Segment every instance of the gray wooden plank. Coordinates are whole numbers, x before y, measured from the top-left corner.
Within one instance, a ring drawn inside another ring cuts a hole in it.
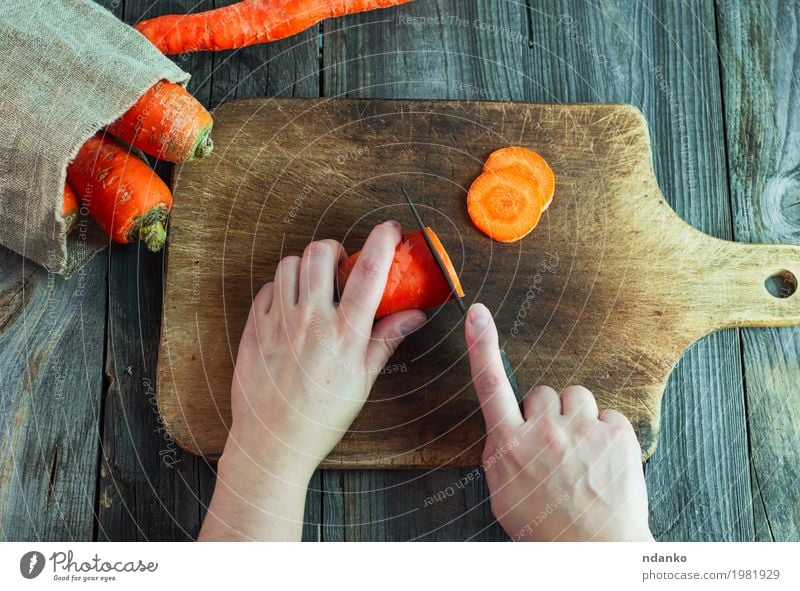
[[[727,196],[718,67],[713,33],[714,11],[709,3],[676,1],[632,4],[621,2],[559,2],[535,3],[532,18],[530,63],[525,72],[526,98],[537,100],[621,102],[633,103],[643,111],[651,127],[656,173],[668,201],[682,218],[710,235],[731,238],[730,205]],[[693,347],[675,368],[664,396],[659,447],[646,468],[653,534],[661,540],[737,540],[753,538],[752,520],[738,335],[733,330],[709,336]]]
[[[153,395],[162,303],[163,256],[146,253],[135,246],[114,247],[111,254],[108,352],[106,367],[110,384],[107,395],[104,423],[103,465],[98,513],[98,538],[115,540],[189,540],[196,536],[213,492],[215,468],[180,450],[169,438],[159,420]],[[318,53],[315,29],[304,34],[275,44],[246,48],[235,52],[205,53],[175,56],[177,63],[194,75],[188,89],[209,108],[237,98],[275,94],[314,96],[318,90]],[[131,23],[163,13],[205,10],[231,2],[203,2],[173,1],[154,3],[135,0],[127,0],[121,8],[125,21]],[[319,539],[321,498],[318,475],[311,482],[306,514],[305,539]],[[159,169],[168,176],[168,166]]]
[[[495,100],[520,99],[522,89],[517,77],[509,73],[519,58],[518,43],[527,48],[525,3],[499,2],[428,1],[413,3],[393,9],[352,16],[323,23],[323,87],[325,96],[389,98],[468,99]],[[324,519],[323,535],[328,539],[359,540],[431,540],[505,539],[503,532],[491,517],[484,486],[471,470],[442,469],[429,471],[362,471],[330,472],[325,474]],[[490,26],[500,27],[499,34]]]
[[[643,110],[651,123],[658,178],[671,204],[690,224],[720,237],[731,237],[730,206],[727,197],[719,83],[713,33],[713,8],[698,2],[664,2],[652,4],[560,2],[532,3],[529,22],[520,3],[415,3],[389,14],[374,13],[340,21],[325,38],[324,87],[327,95],[493,99],[499,100],[632,102]],[[693,348],[676,369],[666,395],[660,448],[646,470],[651,499],[651,526],[662,539],[752,539],[753,531],[737,333],[728,332],[710,336]],[[345,476],[342,494],[374,495],[393,476],[378,473]],[[447,517],[418,511],[412,517],[423,531],[429,521],[447,521]],[[399,539],[409,529],[401,517],[384,526]],[[464,530],[472,531],[481,524],[471,523]]]
[[[717,23],[722,74],[730,184],[733,202],[734,234],[739,241],[800,243],[800,98],[798,48],[800,41],[800,5],[793,1],[773,0],[759,3],[717,2]],[[800,541],[800,387],[800,328],[743,330],[743,355],[752,464],[753,489],[758,539]],[[776,269],[765,269],[765,278],[782,265],[776,260]]]
[[[0,248],[0,456],[0,539],[7,541],[86,541],[92,540],[98,449],[99,402],[102,391],[102,368],[106,296],[106,255],[101,252],[85,269],[69,280],[59,278],[4,248]]]
[[[108,385],[104,403],[102,455],[97,513],[97,538],[101,540],[124,541],[146,540],[155,541],[192,540],[199,529],[202,511],[202,490],[211,486],[210,470],[203,461],[184,453],[170,438],[160,421],[155,400],[155,368],[160,327],[163,261],[163,254],[151,254],[135,245],[127,246],[112,245],[109,256],[109,292],[106,373]],[[167,12],[190,10],[194,2],[164,2],[156,4],[127,0],[109,3],[117,15],[129,24]],[[195,56],[177,56],[176,60],[185,70],[203,70],[206,59]],[[169,167],[161,165],[157,169],[167,179]],[[194,91],[197,85],[194,77],[189,89]]]

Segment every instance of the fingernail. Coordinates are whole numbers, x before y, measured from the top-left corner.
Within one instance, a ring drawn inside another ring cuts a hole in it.
[[[399,329],[403,336],[407,336],[424,325],[427,320],[427,317],[417,317],[405,321],[400,325]]]
[[[478,303],[472,305],[469,310],[469,320],[472,325],[477,328],[483,328],[487,326],[491,318],[489,311],[483,304]]]
[[[388,220],[384,222],[384,225],[395,228],[399,228],[402,226],[396,221],[392,220]]]

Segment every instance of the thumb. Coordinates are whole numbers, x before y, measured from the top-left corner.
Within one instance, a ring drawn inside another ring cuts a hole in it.
[[[368,370],[371,373],[377,374],[385,365],[407,335],[423,326],[427,320],[426,314],[420,310],[407,310],[392,314],[378,321],[373,328],[370,341],[368,345],[366,354]]]

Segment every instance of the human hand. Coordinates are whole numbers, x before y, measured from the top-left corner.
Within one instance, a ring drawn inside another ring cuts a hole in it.
[[[377,376],[404,337],[424,324],[426,317],[423,311],[412,310],[385,317],[373,326],[375,312],[383,294],[390,266],[401,237],[401,227],[395,222],[387,222],[374,228],[368,238],[339,304],[333,302],[337,265],[347,257],[342,246],[332,239],[312,242],[301,257],[286,257],[280,262],[273,283],[266,284],[255,298],[239,348],[232,388],[233,437],[254,454],[261,455],[266,441],[271,452],[278,446],[284,456],[303,465],[309,473],[329,454],[360,411]]]
[[[427,318],[423,311],[411,310],[390,315],[373,324],[397,245],[401,239],[401,228],[397,222],[387,222],[372,229],[338,304],[334,300],[334,285],[338,263],[346,257],[340,243],[328,239],[311,243],[301,257],[288,256],[279,263],[274,282],[266,284],[254,299],[239,347],[231,392],[232,425],[219,466],[217,489],[203,532],[224,530],[229,538],[270,536],[283,539],[299,537],[305,489],[313,471],[336,445],[360,411],[379,372],[405,336],[423,325]],[[217,535],[204,535],[205,539],[219,539]]]
[[[552,388],[540,386],[530,391],[524,399],[522,413],[505,374],[499,352],[497,331],[490,313],[482,304],[470,307],[465,329],[473,380],[485,420],[487,432],[483,460],[493,513],[508,535],[515,540],[546,541],[653,541],[648,524],[647,494],[641,463],[641,451],[631,425],[625,416],[613,410],[599,411],[592,393],[580,386],[567,387],[560,396]]]

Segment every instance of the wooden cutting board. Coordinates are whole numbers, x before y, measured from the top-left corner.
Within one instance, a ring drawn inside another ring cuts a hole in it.
[[[257,99],[225,104],[215,112],[215,152],[210,158],[175,169],[175,204],[170,227],[158,390],[158,406],[172,438],[187,450],[213,458],[222,451],[230,415],[229,389],[239,338],[252,297],[272,277],[277,261],[321,237],[342,240],[349,253],[359,249],[373,224],[393,217],[412,230],[415,226],[399,187],[406,186],[452,256],[466,291],[466,302],[482,301],[493,311],[520,386],[584,384],[596,394],[600,405],[625,412],[635,426],[645,458],[656,448],[661,400],[669,372],[686,348],[707,333],[727,327],[800,325],[800,297],[773,297],[764,285],[770,276],[781,276],[784,296],[788,296],[800,275],[800,246],[744,245],[711,238],[682,222],[664,200],[654,176],[647,125],[639,110],[626,105],[559,105],[459,102],[304,99]],[[425,467],[479,464],[483,424],[471,384],[459,310],[451,303],[431,313],[428,325],[406,340],[378,380],[363,411],[325,465],[329,467]],[[469,221],[465,205],[466,192],[490,151],[511,144],[527,145],[550,161],[557,179],[555,199],[534,232],[515,244],[498,244],[477,231]]]

